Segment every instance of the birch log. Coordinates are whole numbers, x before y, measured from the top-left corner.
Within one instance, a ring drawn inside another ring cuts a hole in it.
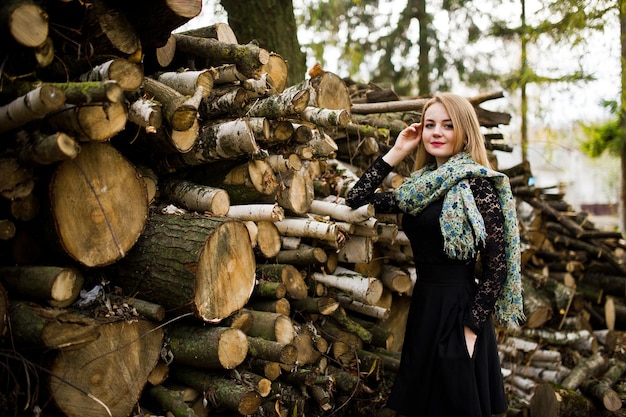
[[[190,210],[202,213],[207,212],[215,216],[224,216],[229,212],[230,202],[227,192],[221,189],[206,186],[183,180],[172,179],[164,182],[163,187],[163,192],[175,203],[177,203]]]
[[[351,297],[366,304],[375,305],[382,295],[383,286],[379,279],[368,277],[364,277],[343,267],[338,266],[333,275],[329,275],[318,272],[310,274],[312,279],[344,292]]]
[[[42,118],[51,113],[61,108],[65,103],[65,96],[61,90],[52,86],[43,85],[1,107],[0,108],[0,134],[24,125],[32,121]]]

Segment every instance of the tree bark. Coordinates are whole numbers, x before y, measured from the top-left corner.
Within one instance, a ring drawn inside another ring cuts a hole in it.
[[[186,365],[208,369],[233,369],[243,362],[248,352],[248,344],[246,334],[237,328],[200,326],[178,324],[169,328],[167,332],[170,342],[169,346],[174,356],[174,361]]]
[[[61,349],[66,350],[77,349],[98,339],[101,334],[100,328],[94,319],[75,314],[63,309],[47,309],[36,304],[24,302],[13,303],[6,313],[11,322],[12,336],[16,344],[20,346],[43,347],[50,349]]]
[[[201,38],[180,34],[174,34],[177,46],[177,51],[208,60],[210,66],[216,67],[222,64],[229,63],[234,63],[239,71],[247,77],[254,78],[260,75],[263,65],[267,64],[269,60],[269,52],[251,43],[246,45],[221,42],[215,39],[207,38]]]
[[[252,293],[254,285],[255,260],[246,228],[242,223],[228,218],[213,218],[196,215],[153,215],[135,248],[121,261],[117,263],[121,286],[131,291],[136,291],[139,297],[161,304],[167,309],[179,309],[183,306],[205,321],[218,322],[244,306]]]
[[[170,373],[173,379],[193,388],[200,392],[206,392],[211,393],[212,405],[219,410],[221,410],[242,415],[250,415],[257,411],[261,403],[261,396],[255,391],[220,375],[185,366],[173,367]]]
[[[35,298],[47,302],[50,306],[58,308],[63,308],[72,304],[78,297],[83,286],[84,280],[83,276],[76,268],[65,268],[52,266],[48,267],[44,266],[22,266],[20,267],[0,267],[0,280],[4,285],[5,288],[25,298]]]
[[[83,74],[79,78],[80,81],[105,81],[110,80],[117,81],[124,91],[135,91],[142,85],[144,78],[144,74],[140,65],[123,58],[115,58],[94,67],[89,71]]]
[[[65,103],[65,96],[61,90],[52,86],[43,85],[1,107],[0,108],[0,134],[24,125],[36,119],[40,119],[53,112],[61,108]]]
[[[163,191],[174,203],[180,204],[184,207],[190,210],[202,213],[208,213],[214,216],[224,216],[229,212],[230,202],[227,192],[223,190],[202,185],[183,180],[172,179],[164,182]]]

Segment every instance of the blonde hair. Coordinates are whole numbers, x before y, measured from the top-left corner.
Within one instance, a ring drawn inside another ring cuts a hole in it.
[[[480,124],[475,110],[471,103],[464,97],[450,93],[438,93],[428,100],[424,106],[422,112],[421,122],[423,123],[425,114],[430,106],[436,103],[442,104],[447,111],[451,119],[453,125],[455,137],[454,154],[462,151],[466,151],[474,161],[488,168],[492,168],[487,153],[484,141],[484,137],[480,129]],[[435,158],[426,152],[423,142],[420,142],[416,151],[414,170],[422,168],[428,164],[435,162]]]

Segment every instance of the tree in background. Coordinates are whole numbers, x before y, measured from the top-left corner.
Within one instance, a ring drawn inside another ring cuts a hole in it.
[[[519,113],[520,117],[520,129],[522,161],[528,160],[528,87],[533,84],[540,85],[559,83],[573,83],[589,81],[594,78],[581,68],[571,70],[572,60],[564,63],[563,68],[552,68],[542,74],[535,68],[541,62],[530,62],[529,57],[529,48],[541,49],[544,56],[549,54],[552,46],[557,45],[561,46],[566,45],[576,46],[584,42],[590,31],[602,29],[605,15],[603,11],[587,8],[581,0],[556,0],[538,9],[533,15],[533,24],[528,21],[526,0],[520,0],[520,24],[512,24],[500,19],[494,19],[490,35],[503,40],[507,44],[515,43],[519,45],[519,64],[514,70],[500,77],[503,86],[510,91],[519,91],[520,99]]]
[[[289,68],[288,85],[292,85],[304,79],[306,72],[305,56],[300,47],[297,35],[297,29],[292,0],[219,0],[228,15],[228,22],[239,40],[244,43],[256,40],[261,47],[270,51],[275,52],[287,60]]]
[[[311,50],[317,60],[323,65],[327,48],[336,48],[340,53],[334,58],[349,77],[362,77],[366,74],[369,81],[379,84],[390,84],[399,95],[427,95],[440,90],[450,90],[462,78],[468,74],[477,62],[457,53],[479,30],[475,20],[481,15],[470,0],[443,0],[439,3],[419,0],[408,0],[404,2],[396,0],[330,0],[326,1],[304,0],[304,12],[298,17],[300,25],[309,31],[311,39],[302,39],[303,45]]]

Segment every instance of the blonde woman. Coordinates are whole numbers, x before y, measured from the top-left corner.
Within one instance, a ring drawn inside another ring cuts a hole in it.
[[[392,148],[372,164],[349,193],[345,203],[354,208],[372,202],[378,212],[402,212],[402,228],[410,240],[418,276],[413,292],[402,351],[401,366],[387,403],[399,416],[424,417],[486,417],[506,412],[507,406],[497,348],[493,315],[504,325],[517,325],[524,320],[521,291],[519,233],[514,199],[507,176],[491,169],[474,107],[463,97],[448,92],[436,95],[425,104],[420,123],[411,124],[399,134]],[[414,173],[394,192],[376,192],[384,177],[404,158],[414,152],[416,161]],[[480,274],[475,276],[476,264],[479,257],[482,266]]]

